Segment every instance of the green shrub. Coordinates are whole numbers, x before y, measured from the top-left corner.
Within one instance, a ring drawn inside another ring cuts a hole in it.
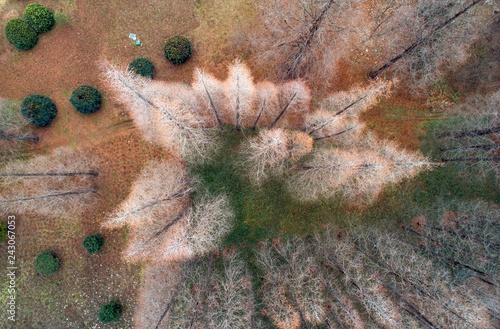
[[[21,50],[28,50],[32,48],[37,44],[38,40],[38,35],[23,19],[15,18],[8,21],[5,28],[5,34],[8,41],[17,48]]]
[[[89,254],[94,254],[98,252],[102,247],[104,243],[104,240],[101,234],[94,234],[96,235],[91,235],[87,236],[83,242],[83,246],[85,247]]]
[[[7,226],[5,222],[0,222],[0,243],[4,242],[7,236]]]
[[[38,33],[42,33],[50,31],[55,25],[55,20],[54,13],[48,8],[39,4],[34,3],[27,5],[24,11],[24,19],[27,24],[34,30]]]
[[[55,11],[54,15],[55,19],[57,25],[62,26],[66,25],[70,23],[71,23],[71,17],[67,14],[61,11]]]
[[[105,323],[114,322],[118,321],[120,317],[122,312],[122,308],[120,304],[116,303],[115,301],[111,301],[109,304],[101,306],[98,318],[101,322]]]
[[[148,59],[144,58],[135,58],[130,64],[128,68],[128,70],[135,73],[145,77],[152,78],[153,78],[154,66],[152,62]]]
[[[86,85],[82,85],[73,91],[72,95],[70,99],[71,104],[75,107],[78,112],[85,114],[90,114],[96,112],[100,108],[102,101],[102,97],[100,92],[95,88],[91,86]]]
[[[38,127],[48,126],[52,121],[55,117],[57,113],[57,109],[55,104],[50,98],[40,95],[34,94],[36,95],[31,95],[24,99],[21,105],[21,113],[28,121],[32,123]]]
[[[49,275],[53,274],[54,273],[58,270],[60,264],[59,259],[54,256],[50,251],[46,251],[38,256],[36,259],[35,265],[36,269],[40,274]]]
[[[189,59],[192,51],[190,41],[186,38],[179,35],[175,35],[167,40],[164,49],[164,53],[166,58],[172,63],[177,65],[183,63]]]

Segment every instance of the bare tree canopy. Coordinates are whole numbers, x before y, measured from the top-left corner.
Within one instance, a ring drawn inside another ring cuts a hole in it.
[[[388,0],[378,2],[372,16],[364,26],[366,44],[376,53],[392,54],[387,61],[377,68],[372,70],[369,75],[373,78],[395,65],[397,73],[402,77],[406,77],[410,87],[421,88],[435,82],[448,70],[456,67],[458,63],[463,63],[469,56],[469,48],[481,35],[486,28],[494,19],[494,11],[490,1],[480,0],[462,0],[458,1],[438,0],[428,0],[408,1]]]
[[[287,183],[290,190],[300,198],[311,200],[319,198],[330,197],[339,194],[350,199],[355,199],[361,203],[370,202],[378,195],[386,184],[397,183],[404,179],[413,177],[424,169],[429,169],[439,164],[431,162],[421,155],[400,150],[392,143],[379,141],[370,134],[358,140],[358,147],[344,150],[334,148],[319,150],[313,154],[312,158],[307,161],[292,174]]]
[[[336,1],[330,0],[311,1],[307,0],[294,0],[290,1],[278,0],[262,1],[260,8],[262,27],[253,37],[253,45],[256,49],[256,55],[264,65],[270,63],[276,64],[277,69],[276,76],[281,79],[313,78],[318,79],[330,80],[333,74],[333,68],[342,51],[336,44],[342,37],[342,32],[350,28],[350,17],[347,13],[355,1],[347,0]]]
[[[294,124],[289,122],[288,117],[301,116],[309,111],[311,95],[309,89],[303,82],[298,80],[275,86],[268,82],[255,85],[250,72],[244,63],[236,62],[229,67],[229,77],[224,81],[220,81],[202,70],[195,69],[194,80],[191,86],[153,81],[134,74],[128,71],[121,71],[107,64],[104,65],[104,79],[119,96],[119,101],[125,104],[132,118],[147,141],[156,143],[189,159],[205,156],[214,144],[215,137],[212,128],[221,128],[225,125],[233,125],[236,129],[266,125],[273,126],[289,126]]]
[[[67,148],[59,148],[47,155],[39,155],[27,160],[10,161],[0,171],[0,181],[2,185],[0,192],[0,205],[13,212],[33,212],[44,216],[75,215],[80,213],[95,202],[97,190],[96,180],[98,172],[95,160],[90,156],[81,151],[77,151]]]
[[[451,115],[437,123],[433,129],[433,133],[432,137],[438,149],[437,152],[442,161],[446,163],[452,163],[465,170],[463,172],[478,172],[483,175],[494,174],[497,180],[499,179],[500,165],[500,118],[498,109],[500,108],[500,91],[492,94],[471,96],[464,103],[457,106],[451,111]]]
[[[120,227],[128,224],[130,231],[130,238],[124,254],[125,258],[132,261],[146,261],[158,263],[180,260],[187,260],[197,255],[201,255],[215,248],[231,227],[233,215],[229,209],[229,204],[227,198],[223,196],[201,198],[195,205],[190,197],[194,189],[188,179],[185,167],[178,161],[172,160],[165,162],[152,161],[146,166],[134,184],[129,195],[112,215],[104,225],[108,227]]]
[[[174,213],[185,207],[193,190],[190,186],[186,171],[180,162],[172,160],[163,162],[157,161],[150,162],[142,171],[126,200],[123,201],[118,208],[105,225],[111,227],[119,227],[128,224],[128,225],[139,226],[146,225],[150,222],[168,217],[170,213]]]
[[[302,132],[280,129],[262,129],[257,136],[246,141],[242,146],[242,165],[247,171],[248,175],[252,181],[258,184],[262,182],[271,176],[279,176],[283,174],[286,169],[291,169],[295,162],[312,151],[313,141],[311,137],[307,134]]]

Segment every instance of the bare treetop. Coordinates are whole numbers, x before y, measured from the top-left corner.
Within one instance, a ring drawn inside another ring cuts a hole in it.
[[[96,201],[97,186],[96,181],[98,175],[97,164],[95,159],[81,151],[75,151],[69,148],[59,148],[47,155],[38,155],[26,161],[17,160],[8,163],[0,171],[0,180],[2,187],[0,194],[0,205],[11,211],[28,211],[47,216],[68,215],[74,215],[79,214]]]
[[[140,226],[145,225],[158,219],[163,219],[171,213],[183,208],[189,200],[189,196],[193,190],[189,183],[186,171],[180,162],[171,160],[163,162],[155,161],[150,162],[143,170],[133,186],[128,198],[122,202],[118,209],[104,225],[114,227],[119,227],[127,224],[135,226]]]

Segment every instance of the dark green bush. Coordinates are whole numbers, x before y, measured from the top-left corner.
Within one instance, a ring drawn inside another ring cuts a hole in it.
[[[190,41],[186,38],[179,35],[175,35],[167,40],[164,49],[164,53],[166,58],[172,63],[177,65],[183,63],[189,59],[192,51]]]
[[[55,117],[57,113],[57,109],[55,104],[50,98],[40,95],[34,94],[36,95],[31,95],[24,99],[21,105],[21,113],[28,121],[32,123],[38,127],[48,126],[52,121]]]
[[[24,11],[24,19],[27,24],[34,30],[38,33],[42,33],[50,31],[55,25],[55,20],[54,13],[48,8],[39,4],[34,3],[27,5]]]
[[[148,59],[144,58],[135,58],[130,64],[128,68],[128,70],[135,73],[145,77],[152,78],[153,78],[154,66],[152,62]]]
[[[84,114],[90,114],[96,112],[100,108],[102,101],[102,97],[100,92],[95,88],[91,86],[86,85],[82,85],[73,91],[70,101],[73,106],[75,106],[76,110]]]
[[[4,242],[7,236],[7,226],[5,222],[0,222],[0,243]]]
[[[121,315],[122,311],[122,306],[114,301],[111,301],[109,304],[101,306],[98,318],[101,322],[105,323],[114,322],[118,321]]]
[[[35,265],[36,269],[40,274],[49,275],[53,274],[54,273],[58,270],[60,264],[59,259],[54,256],[50,251],[46,251],[38,256],[36,259]]]
[[[98,252],[104,244],[104,240],[101,234],[93,234],[95,235],[91,235],[87,236],[83,242],[83,246],[85,247],[89,254],[94,254]]]
[[[8,21],[5,28],[5,34],[8,41],[17,48],[21,50],[28,50],[32,48],[37,44],[38,40],[38,35],[23,19],[15,18]]]

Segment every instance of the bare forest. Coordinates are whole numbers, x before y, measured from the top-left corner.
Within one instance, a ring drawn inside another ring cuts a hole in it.
[[[0,301],[16,300],[17,323],[1,315],[0,328],[275,329],[366,329],[370,328],[489,329],[500,328],[500,3],[496,0],[236,0],[147,1],[134,18],[126,18],[137,10],[137,3],[127,0],[120,4],[62,0],[57,4],[41,1],[55,21],[32,50],[22,50],[10,35],[8,20],[18,17],[25,5],[9,0],[0,4],[0,18],[7,34],[0,42],[0,182],[0,230],[1,266],[17,265],[15,297],[11,297],[12,279],[0,278]],[[34,66],[38,71],[27,78],[20,71]],[[15,253],[17,263],[9,263],[3,255]],[[49,75],[54,79],[41,81],[39,75]],[[67,51],[55,48],[67,41]],[[122,41],[130,29],[130,40]]]

